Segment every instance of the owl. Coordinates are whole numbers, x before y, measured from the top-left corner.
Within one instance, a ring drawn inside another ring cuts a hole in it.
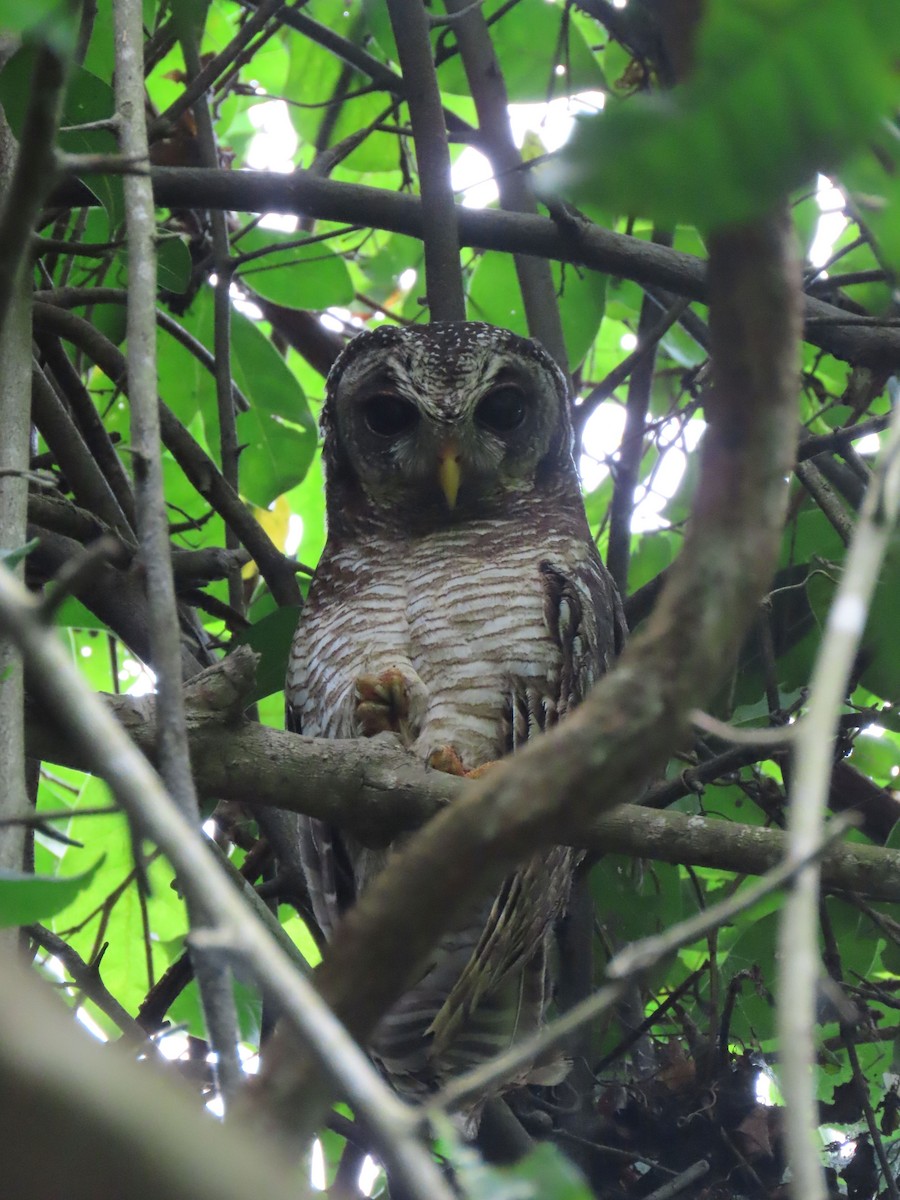
[[[354,338],[329,373],[322,419],[328,537],[291,649],[286,692],[291,726],[306,735],[341,739],[391,732],[427,764],[461,775],[477,772],[565,717],[610,665],[625,628],[619,599],[590,536],[574,461],[569,402],[564,376],[537,342],[485,324],[464,322],[405,327],[383,326]],[[417,981],[380,1023],[369,1049],[402,1095],[422,1098],[451,1077],[539,1029],[551,1000],[554,928],[566,909],[575,858],[568,848],[548,846],[508,878],[498,894],[471,907],[434,950]],[[303,819],[299,837],[310,902],[324,937],[394,851],[373,851],[317,820]],[[557,1081],[559,1064],[536,1064],[513,1083]]]

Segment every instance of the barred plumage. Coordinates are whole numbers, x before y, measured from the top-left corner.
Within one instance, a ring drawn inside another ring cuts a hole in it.
[[[565,385],[560,373],[538,344],[483,324],[461,323],[407,328],[385,327],[355,338],[331,371],[323,420],[329,536],[292,648],[286,691],[295,727],[312,736],[353,737],[392,727],[425,760],[470,771],[507,753],[563,716],[609,666],[624,628],[617,596],[590,537],[572,456],[572,436]],[[543,1019],[551,990],[547,958],[554,927],[567,902],[574,857],[567,849],[551,846],[508,879],[498,897],[473,907],[436,950],[421,979],[383,1020],[371,1047],[401,1091],[418,1095],[535,1029]],[[386,853],[369,851],[318,822],[305,821],[300,840],[315,917],[328,937],[340,911],[384,864]]]

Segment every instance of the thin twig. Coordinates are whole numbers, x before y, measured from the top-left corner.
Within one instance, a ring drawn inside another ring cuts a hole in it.
[[[59,936],[39,924],[24,927],[26,934],[67,969],[73,986],[78,989],[104,1013],[122,1033],[128,1042],[147,1048],[149,1044],[146,1032],[103,984],[98,962],[88,963]]]
[[[635,492],[639,480],[641,463],[644,455],[645,426],[649,407],[659,341],[654,329],[660,324],[656,302],[646,293],[642,301],[637,333],[638,345],[644,352],[634,361],[629,378],[624,432],[615,468],[613,493],[609,516],[610,527],[607,566],[620,594],[627,595]],[[657,244],[671,245],[672,234],[655,230],[652,240]]]
[[[180,628],[162,471],[156,353],[156,216],[150,179],[134,173],[123,180],[129,257],[127,324],[128,354],[127,374],[131,416],[131,449],[135,476],[138,524],[147,589],[151,642],[159,703],[157,728],[159,768],[167,788],[190,823],[199,825],[200,811],[192,772],[186,728],[182,681]],[[121,154],[126,157],[147,161],[149,152],[145,118],[143,64],[142,0],[119,0],[115,7],[116,70],[115,89]],[[228,964],[202,953],[193,957],[208,1036],[216,1058],[215,1068],[220,1090],[227,1099],[233,1095],[243,1077],[238,1048],[238,1032],[231,974]],[[191,927],[213,925],[216,916],[204,898],[193,891],[186,896]]]
[[[127,291],[121,288],[103,287],[66,287],[35,292],[35,301],[59,306],[66,309],[99,304],[127,304]],[[216,371],[216,361],[214,355],[182,325],[163,309],[157,308],[155,312],[157,324],[192,354],[209,373],[215,377]],[[246,413],[252,405],[233,379],[229,382],[233,393],[233,401],[239,410]]]
[[[262,0],[229,43],[198,71],[188,68],[191,78],[189,84],[182,93],[154,122],[150,134],[151,140],[171,129],[182,115],[200,99],[228,69],[251,40],[284,5],[285,0]]]
[[[453,1080],[440,1091],[431,1103],[436,1109],[453,1110],[469,1099],[489,1093],[490,1089],[529,1065],[546,1057],[551,1050],[567,1041],[575,1031],[610,1009],[619,999],[634,977],[647,971],[664,959],[751,908],[762,899],[786,885],[805,864],[793,862],[780,864],[753,885],[683,921],[661,934],[642,939],[618,954],[607,964],[606,977],[609,982],[596,993],[577,1004],[564,1015],[536,1034]],[[852,822],[836,817],[827,837],[809,857],[818,856],[838,837],[842,835]]]
[[[900,387],[891,382],[894,417],[851,542],[838,590],[828,615],[823,641],[813,672],[808,710],[795,744],[794,775],[788,821],[789,860],[797,861],[820,842],[824,808],[828,797],[836,725],[882,561],[900,503]],[[825,1200],[828,1193],[814,1131],[819,1124],[814,1082],[816,1056],[813,1034],[816,1023],[815,998],[820,969],[817,939],[819,868],[812,864],[800,873],[782,911],[779,933],[779,976],[777,1024],[781,1046],[781,1085],[785,1098],[785,1130],[793,1173],[792,1190],[798,1200]]]
[[[583,433],[584,427],[591,415],[630,375],[640,361],[650,353],[669,329],[681,319],[689,308],[690,300],[682,299],[671,304],[653,326],[643,336],[639,336],[638,345],[599,382],[575,409],[575,424],[579,434]]]
[[[796,463],[795,474],[812,497],[844,544],[849,545],[852,536],[853,524],[835,491],[814,462],[807,460]]]

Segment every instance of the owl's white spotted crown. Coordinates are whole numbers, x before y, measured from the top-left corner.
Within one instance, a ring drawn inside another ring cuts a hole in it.
[[[538,342],[484,322],[437,322],[425,325],[399,326],[385,325],[361,333],[351,341],[335,361],[328,375],[326,389],[328,400],[332,398],[343,377],[363,355],[379,352],[383,362],[394,364],[404,376],[421,381],[432,380],[444,396],[448,382],[459,388],[461,381],[483,378],[497,359],[507,355],[534,361],[551,376],[561,396],[566,396],[566,381],[558,366]]]

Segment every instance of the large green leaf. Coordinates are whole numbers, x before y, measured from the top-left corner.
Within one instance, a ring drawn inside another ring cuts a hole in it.
[[[604,313],[607,276],[554,262],[551,267],[560,310],[570,368],[575,369],[581,363],[595,338]],[[480,259],[472,277],[468,295],[469,318],[508,328],[524,336],[528,336],[528,328],[514,264],[511,256],[495,252],[486,252]]]
[[[110,120],[115,110],[113,91],[109,84],[83,68],[77,67],[70,72],[63,105],[61,124],[66,127],[84,126]],[[8,61],[0,72],[0,104],[16,137],[21,135],[29,100],[35,53],[34,46],[25,46]],[[65,128],[58,136],[59,148],[74,154],[116,154],[118,149],[115,135],[107,128]],[[101,201],[108,215],[110,228],[117,226],[124,218],[124,203],[121,177],[114,175],[92,175],[88,185]]]
[[[899,97],[893,64],[900,49],[900,6],[869,0],[710,0],[699,34],[694,72],[686,82],[665,94],[635,97],[610,105],[599,116],[583,119],[573,139],[561,154],[558,181],[569,194],[671,224],[682,220],[708,228],[752,218],[818,171],[832,169],[866,140]]]
[[[102,858],[78,875],[62,877],[31,875],[9,870],[0,870],[0,927],[19,926],[46,920],[65,909],[77,895],[89,886],[102,862]]]
[[[231,374],[250,404],[249,411],[239,413],[236,420],[239,442],[244,447],[239,461],[241,495],[260,507],[266,507],[278,496],[303,480],[316,446],[316,428],[304,394],[295,377],[257,324],[236,310],[231,315]],[[219,460],[219,423],[214,381],[209,371],[171,337],[161,338],[158,371],[161,397],[196,436],[195,419],[201,415],[206,447],[214,459]],[[212,352],[214,341],[213,295],[210,289],[202,289],[181,321],[187,330]]]
[[[31,42],[44,43],[63,56],[68,57],[75,48],[78,32],[79,6],[68,0],[32,0],[28,3],[23,3],[19,0],[0,0],[0,33],[19,35]]]
[[[349,272],[342,258],[332,252],[324,242],[316,241],[306,246],[297,244],[299,235],[257,228],[242,237],[235,247],[236,252],[243,254],[270,248],[272,252],[247,263],[239,269],[238,276],[247,286],[264,298],[290,308],[319,310],[348,304],[353,300],[354,291]]]
[[[551,97],[605,88],[605,77],[597,59],[576,27],[565,19],[564,6],[540,0],[522,0],[511,9],[499,0],[490,0],[482,6],[487,20],[506,9],[490,26],[490,34],[510,101],[542,103]],[[463,95],[469,95],[468,79],[460,55],[455,53],[438,67],[438,80],[442,90]],[[453,36],[436,30],[435,40],[448,47],[454,44]]]
[[[240,460],[241,493],[260,507],[266,507],[277,497],[303,479],[313,457],[317,440],[317,430],[304,395],[296,379],[259,327],[239,312],[232,317],[232,375],[251,402],[250,410],[237,416],[238,439],[245,447]]]

